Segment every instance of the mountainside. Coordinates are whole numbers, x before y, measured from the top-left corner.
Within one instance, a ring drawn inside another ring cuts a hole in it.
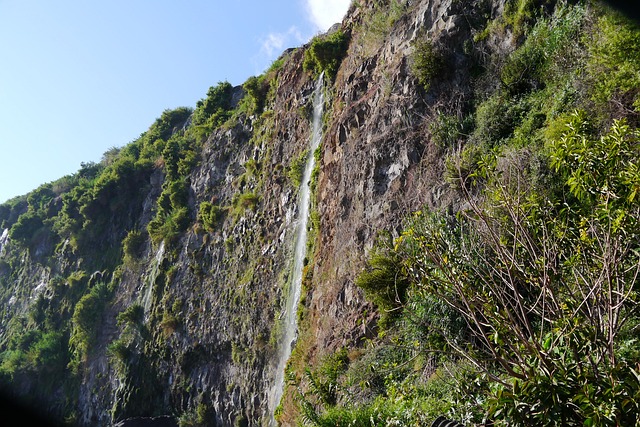
[[[108,426],[131,418],[168,415],[181,426],[316,425],[321,426],[428,425],[441,414],[473,426],[489,420],[498,425],[636,425],[640,408],[637,275],[640,230],[638,144],[640,109],[640,31],[636,23],[596,2],[540,0],[355,0],[342,23],[301,47],[284,52],[269,70],[236,88],[222,81],[193,108],[166,110],[138,139],[69,175],[0,206],[0,384],[4,392],[69,425]],[[294,262],[307,165],[310,169],[310,203],[301,283],[296,283]],[[288,303],[297,305],[295,340],[288,342]],[[319,148],[311,149],[314,118],[323,130]],[[283,374],[282,349],[293,349]]]

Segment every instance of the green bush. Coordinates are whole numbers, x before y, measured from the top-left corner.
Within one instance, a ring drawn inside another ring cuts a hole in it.
[[[154,219],[150,221],[147,227],[147,230],[151,239],[154,244],[164,240],[168,244],[172,244],[176,242],[181,232],[185,231],[189,226],[191,219],[189,209],[186,207],[180,207],[174,209],[169,212],[164,212],[161,214],[156,215]]]
[[[162,114],[150,127],[147,131],[142,134],[137,140],[122,149],[122,154],[126,156],[130,156],[137,160],[145,159],[154,162],[160,157],[167,141],[172,137],[181,133],[187,124],[189,119],[193,113],[193,109],[185,107],[180,107],[173,110],[166,109]]]
[[[44,226],[42,218],[36,213],[32,211],[28,211],[20,216],[15,224],[11,227],[9,235],[14,240],[28,246],[32,244]]]
[[[137,230],[131,230],[127,235],[123,241],[123,248],[124,260],[126,264],[134,263],[142,257],[145,246],[146,241],[146,237],[141,231]]]
[[[568,118],[564,132],[560,138],[550,144],[552,166],[563,175],[572,194],[592,209],[602,203],[604,208],[614,211],[619,221],[624,221],[617,215],[632,216],[640,190],[640,170],[637,163],[640,132],[627,124],[625,120],[614,121],[608,133],[598,138],[585,133],[591,128],[586,113],[577,111]],[[627,225],[623,222],[617,222],[616,226]]]
[[[193,410],[185,411],[178,419],[178,427],[204,427],[216,424],[215,411],[212,407],[203,403],[199,403]]]
[[[540,19],[533,28],[521,46],[508,56],[500,72],[501,81],[509,95],[516,95],[542,88],[547,84],[556,85],[558,77],[567,72],[563,64],[567,64],[571,59],[576,60],[582,49],[579,36],[586,14],[582,6],[568,7],[564,5],[559,5],[551,19]]]
[[[436,117],[429,125],[429,129],[431,136],[433,142],[440,147],[444,148],[451,147],[457,142],[462,139],[466,139],[471,131],[473,126],[473,118],[470,116],[466,116],[461,119],[455,115],[449,115],[438,112]]]
[[[166,178],[163,185],[163,189],[157,201],[157,207],[155,217],[148,223],[147,230],[154,244],[162,240],[173,242],[178,238],[179,234],[187,229],[191,222],[191,213],[189,207],[189,193],[190,187],[189,174],[196,161],[196,155],[188,140],[181,136],[174,136],[168,140],[162,154],[165,161]]]
[[[304,150],[299,156],[292,159],[287,170],[287,176],[291,182],[294,187],[298,188],[300,185],[303,177],[304,169],[305,168],[308,154],[308,150]]]
[[[338,376],[330,380],[317,372],[310,375],[310,370],[305,374],[307,391],[303,393],[299,386],[298,393],[301,416],[301,421],[314,426],[370,426],[375,425],[394,426],[430,425],[437,417],[448,413],[455,407],[463,414],[468,403],[459,398],[460,383],[468,381],[474,373],[461,364],[449,363],[446,369],[439,369],[425,381],[420,381],[418,372],[411,372],[409,365],[412,359],[411,354],[402,348],[402,345],[379,345],[369,349],[361,359],[354,361],[348,371],[344,372],[344,364],[339,365]],[[355,397],[366,390],[373,391],[366,399]]]
[[[265,75],[258,76],[260,77],[252,76],[243,84],[247,99],[247,112],[250,114],[260,114],[263,112],[270,85]]]
[[[593,41],[589,45],[589,60],[587,66],[588,73],[594,84],[594,90],[592,98],[601,105],[605,105],[613,99],[619,100],[626,108],[635,108],[636,112],[640,110],[640,76],[638,72],[640,68],[640,28],[637,23],[617,13],[608,12],[598,19]]]
[[[396,317],[400,314],[400,309],[406,301],[406,294],[409,283],[406,276],[402,272],[401,267],[402,261],[383,245],[379,245],[370,253],[365,270],[360,273],[356,280],[356,285],[364,290],[366,297],[377,306],[381,315],[381,322],[385,323]]]
[[[445,180],[454,187],[457,191],[462,192],[470,191],[479,187],[484,182],[483,178],[476,173],[485,153],[486,149],[470,141],[460,150],[453,153],[445,159]]]
[[[141,354],[141,350],[150,335],[144,323],[144,309],[140,304],[135,304],[128,307],[117,315],[117,324],[121,329],[119,337],[110,343],[107,349],[107,354],[115,363],[116,368],[120,378],[125,378],[130,374],[136,359]]]
[[[20,215],[27,211],[28,207],[27,196],[18,196],[0,205],[0,220],[3,224],[3,228],[9,228],[13,225]]]
[[[504,18],[505,24],[509,26],[516,37],[521,37],[526,33],[543,7],[548,5],[553,4],[553,0],[510,0],[506,2],[504,10]]]
[[[86,360],[96,342],[98,330],[100,325],[104,310],[111,296],[111,292],[105,283],[101,282],[94,286],[91,290],[80,299],[76,305],[71,320],[72,330],[69,345],[73,352],[73,363],[74,369],[78,367],[80,363]]]
[[[324,71],[329,80],[333,80],[346,53],[349,43],[349,38],[341,29],[335,32],[325,36],[315,37],[304,54],[303,67],[305,71],[310,71],[316,78]]]
[[[625,336],[624,325],[613,319],[619,316],[634,324],[637,320],[635,288],[637,277],[633,272],[638,261],[639,216],[636,201],[640,180],[637,158],[638,131],[621,122],[615,122],[606,134],[598,137],[589,133],[584,114],[576,114],[569,121],[563,135],[549,147],[552,165],[563,180],[565,191],[558,195],[540,192],[522,184],[525,172],[516,180],[486,162],[478,173],[485,176],[487,191],[482,205],[467,198],[472,208],[455,218],[440,214],[423,215],[407,229],[398,245],[406,270],[414,272],[419,287],[441,299],[468,322],[474,345],[465,345],[432,319],[424,328],[442,331],[448,345],[477,363],[495,382],[488,408],[490,417],[507,425],[634,425],[638,415],[634,396],[640,395],[640,381],[628,368],[638,360],[624,360],[612,338]],[[500,364],[488,363],[488,359],[498,360]],[[544,295],[554,296],[551,303]],[[607,270],[606,279],[599,274]]]
[[[51,184],[46,184],[41,186],[37,189],[31,192],[27,196],[27,201],[31,210],[35,212],[41,213],[46,216],[52,216],[56,213],[50,211],[51,204],[54,198],[57,196],[52,189]]]
[[[255,211],[259,202],[259,197],[256,193],[252,192],[248,192],[239,194],[235,193],[232,199],[232,205],[235,216],[241,215],[244,211],[249,210]]]
[[[180,107],[172,110],[168,109],[163,111],[162,115],[156,121],[152,126],[152,133],[154,133],[155,139],[167,140],[175,133],[179,131],[181,127],[183,127],[189,118],[193,113],[193,109],[186,107]]]
[[[418,38],[413,44],[414,51],[411,57],[411,67],[413,74],[425,91],[428,91],[433,80],[443,75],[446,63],[444,55],[442,51],[435,47],[431,41],[425,38]]]
[[[133,304],[125,309],[125,310],[118,314],[117,319],[118,325],[142,325],[144,321],[144,308],[139,304]]]
[[[386,2],[380,2],[376,4],[376,7],[367,12],[363,19],[362,25],[355,29],[354,34],[357,38],[354,42],[355,52],[362,58],[371,56],[379,49],[385,39],[389,34],[392,28],[405,12],[406,7],[406,3],[398,0],[393,0]]]
[[[67,339],[64,333],[60,331],[50,331],[44,332],[37,330],[31,330],[15,337],[9,345],[9,349],[0,354],[0,378],[14,378],[23,373],[33,373],[37,375],[47,376],[50,380],[59,380],[64,374],[68,360]]]
[[[199,212],[198,216],[203,225],[208,231],[212,232],[216,230],[219,222],[222,218],[224,214],[224,210],[219,206],[205,201],[200,204]]]
[[[523,100],[498,92],[484,101],[476,108],[475,117],[475,130],[473,134],[474,138],[484,144],[490,146],[502,144],[510,138],[526,111],[526,105]]]
[[[169,198],[172,208],[177,209],[175,208],[185,207],[188,205],[189,193],[189,186],[188,182],[186,178],[181,178],[170,183],[168,187],[169,193]]]
[[[209,124],[215,127],[227,121],[225,117],[232,108],[232,97],[233,87],[228,81],[218,83],[215,87],[210,87],[207,93],[207,97],[197,102],[192,121],[195,126]]]

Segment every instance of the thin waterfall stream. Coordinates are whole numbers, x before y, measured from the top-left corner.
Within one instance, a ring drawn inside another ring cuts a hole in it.
[[[7,228],[6,230],[5,228],[0,236],[0,256],[2,255],[4,246],[8,240],[9,229]]]
[[[145,316],[149,316],[150,311],[153,297],[153,289],[155,285],[156,280],[160,272],[160,265],[162,261],[164,255],[165,249],[165,244],[162,240],[151,265],[151,269],[148,276],[146,280],[146,288],[142,297],[142,304],[144,308]]]
[[[274,414],[284,391],[284,383],[285,369],[297,336],[297,307],[300,300],[304,262],[307,245],[307,229],[310,207],[310,185],[311,177],[315,164],[314,154],[320,143],[323,135],[322,130],[323,125],[322,121],[324,102],[323,74],[321,74],[316,83],[313,98],[313,109],[312,130],[309,153],[306,162],[299,190],[298,201],[298,213],[295,225],[294,242],[294,254],[292,274],[286,300],[285,312],[282,320],[283,324],[283,331],[278,351],[278,358],[274,384],[269,394],[270,426],[276,426]]]

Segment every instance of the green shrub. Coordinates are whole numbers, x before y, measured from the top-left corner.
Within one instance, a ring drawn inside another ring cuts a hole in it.
[[[582,6],[569,7],[560,4],[551,19],[540,19],[535,25],[521,46],[508,56],[500,72],[501,82],[510,95],[514,95],[524,93],[541,88],[548,84],[556,85],[558,77],[566,73],[565,64],[572,60],[576,61],[578,56],[583,49],[581,45],[579,36],[586,14]]]
[[[117,319],[118,325],[141,325],[144,321],[144,308],[139,304],[133,304],[125,309],[125,310],[118,314]]]
[[[150,221],[147,227],[147,230],[151,239],[154,244],[164,240],[168,244],[173,244],[178,238],[181,232],[185,231],[189,226],[191,219],[189,209],[186,207],[180,207],[169,212],[165,212],[156,216],[153,220]]]
[[[127,235],[123,241],[123,246],[124,262],[127,264],[131,264],[136,262],[142,257],[145,246],[146,241],[146,237],[141,231],[137,230],[131,230]]]
[[[208,231],[212,232],[216,230],[218,226],[219,222],[223,217],[225,211],[219,206],[205,201],[200,204],[198,216],[203,225]]]
[[[260,114],[263,112],[267,96],[270,86],[269,82],[264,74],[258,77],[252,75],[243,85],[247,99],[247,112],[250,114]]]
[[[479,186],[485,180],[476,173],[485,153],[484,148],[471,142],[469,142],[460,150],[453,153],[445,159],[445,179],[449,184],[453,185],[455,189],[462,192],[469,191]]]
[[[199,403],[194,409],[183,413],[178,419],[178,427],[204,427],[216,424],[215,409],[204,403]]]
[[[180,159],[182,155],[182,149],[181,145],[182,140],[179,138],[172,138],[167,141],[162,152],[162,155],[164,162],[165,171],[167,176],[167,180],[171,182],[180,178],[178,171],[178,164]]]
[[[247,175],[254,177],[257,177],[260,170],[260,163],[254,159],[250,159],[245,162],[244,167]]]
[[[394,255],[393,251],[389,251],[386,247],[380,244],[373,250],[369,256],[365,270],[360,273],[356,280],[356,285],[364,290],[366,297],[377,306],[381,315],[381,321],[383,324],[396,317],[400,314],[400,309],[406,301],[406,294],[409,283],[406,276],[401,272],[401,260]]]
[[[305,372],[304,385],[298,388],[298,402],[301,414],[301,421],[314,426],[363,426],[382,425],[386,426],[399,425],[404,426],[429,425],[439,416],[445,414],[455,406],[462,413],[469,403],[459,398],[459,383],[470,380],[471,376],[465,377],[464,367],[455,363],[448,363],[447,370],[439,369],[425,381],[421,380],[417,371],[413,373],[409,362],[418,359],[407,350],[406,342],[400,341],[393,345],[378,343],[368,348],[363,357],[353,361],[345,373],[348,360],[344,349],[322,361],[320,369],[312,373],[309,369]],[[329,359],[330,372],[336,372],[336,375],[328,376],[322,372]],[[367,397],[363,399],[360,393],[364,392]]]
[[[529,91],[538,88],[541,84],[542,70],[549,53],[546,48],[544,41],[548,31],[544,31],[530,36],[524,45],[509,56],[501,71],[500,76],[502,83],[510,94],[517,94]]]
[[[385,425],[386,420],[391,417],[384,407],[376,407],[368,405],[359,407],[351,408],[338,407],[329,409],[321,415],[314,413],[312,408],[308,406],[303,408],[303,421],[317,427],[368,427],[374,425]]]
[[[186,231],[191,222],[191,213],[189,209],[189,179],[188,175],[195,163],[196,155],[190,145],[188,140],[182,137],[172,137],[167,143],[162,153],[165,160],[165,169],[167,174],[162,191],[157,201],[157,208],[155,217],[149,222],[147,229],[152,241],[156,243],[162,240],[175,242],[180,232]]]
[[[172,221],[176,227],[176,231],[181,232],[185,231],[190,226],[191,220],[189,209],[186,207],[182,207],[174,210],[171,216]]]
[[[51,204],[54,198],[57,196],[52,189],[51,184],[46,184],[41,186],[27,195],[27,201],[29,206],[32,211],[36,212],[41,213],[45,216],[52,216],[56,213],[50,211]]]
[[[503,143],[511,137],[526,110],[519,99],[501,93],[497,93],[482,102],[476,109],[474,138],[481,142],[490,146]]]
[[[594,90],[592,98],[602,106],[615,98],[627,108],[635,107],[635,111],[640,111],[640,76],[638,72],[640,68],[640,28],[637,23],[617,13],[609,12],[598,19],[593,41],[589,45],[589,57],[587,68],[590,77],[594,83]]]
[[[0,354],[0,380],[4,382],[9,382],[14,381],[14,377],[21,372],[28,363],[27,355],[25,351],[18,349],[8,350]]]
[[[414,51],[411,57],[411,67],[413,74],[425,91],[428,91],[433,80],[441,76],[445,70],[445,57],[441,50],[437,49],[430,40],[423,38],[418,38],[413,44]]]
[[[169,311],[165,311],[160,322],[160,327],[165,338],[167,338],[175,332],[179,328],[181,321],[175,314]]]
[[[405,270],[413,273],[417,287],[441,300],[465,319],[468,328],[463,342],[433,317],[423,328],[441,332],[447,343],[461,355],[474,361],[493,382],[487,406],[489,416],[503,425],[636,425],[638,410],[634,396],[640,395],[640,382],[630,366],[639,361],[626,359],[638,354],[637,347],[622,357],[617,343],[627,342],[625,326],[613,319],[623,317],[633,324],[638,321],[635,292],[640,220],[636,202],[640,179],[637,157],[638,131],[617,120],[603,136],[591,135],[584,115],[576,114],[570,119],[562,136],[549,147],[552,165],[560,176],[565,187],[559,194],[540,192],[522,183],[528,175],[520,170],[519,180],[495,168],[499,162],[484,162],[479,173],[488,185],[481,204],[468,195],[466,201],[471,207],[455,217],[441,213],[417,214],[396,245]],[[553,303],[545,295],[553,295]]]
[[[193,113],[193,109],[186,107],[180,107],[172,110],[168,109],[163,111],[162,115],[156,121],[152,126],[152,132],[154,135],[154,139],[168,140],[171,136],[182,128]]]
[[[31,210],[21,215],[20,215],[16,223],[11,227],[9,235],[14,240],[28,246],[33,242],[44,226],[42,218],[36,213]]]
[[[525,35],[530,30],[531,26],[540,15],[544,13],[545,9],[555,4],[555,0],[508,0],[505,5],[502,18],[503,24],[510,27],[515,37],[519,38]]]
[[[193,109],[185,107],[180,107],[173,110],[166,109],[162,114],[150,127],[147,131],[142,134],[137,140],[123,148],[122,153],[126,156],[131,156],[137,160],[145,159],[154,162],[159,158],[165,147],[166,141],[176,135],[180,134],[187,124],[189,119],[193,113]]]
[[[326,36],[315,37],[304,54],[303,66],[304,70],[310,72],[317,77],[324,71],[329,80],[333,80],[346,53],[349,43],[349,38],[341,29],[335,32]]]
[[[405,11],[406,3],[396,0],[392,0],[388,2],[380,2],[364,17],[362,25],[353,32],[357,38],[354,42],[354,46],[358,51],[361,58],[371,56],[377,51],[391,30],[394,25],[402,16]]]
[[[69,342],[70,347],[73,351],[74,359],[73,363],[74,369],[78,367],[80,363],[86,360],[96,342],[98,330],[100,325],[104,310],[111,296],[111,292],[105,283],[100,282],[79,300],[75,307],[71,321],[72,326],[71,335]]]
[[[294,187],[298,188],[300,185],[303,177],[304,169],[305,168],[308,154],[308,150],[304,150],[299,156],[292,159],[287,170],[287,176]]]
[[[49,331],[42,334],[39,339],[31,346],[30,353],[30,357],[34,366],[36,367],[38,371],[44,374],[63,373],[65,369],[68,360],[67,345],[67,339],[62,331]]]
[[[246,210],[255,210],[259,201],[259,197],[256,193],[252,192],[249,192],[240,194],[235,193],[232,199],[232,204],[234,212],[236,216],[242,214]]]
[[[562,173],[572,194],[591,208],[602,203],[618,215],[632,215],[640,192],[640,171],[637,163],[640,132],[627,124],[625,120],[614,121],[608,133],[597,139],[586,132],[591,128],[585,112],[576,112],[568,118],[564,132],[560,138],[550,144],[552,166]],[[619,222],[615,226],[622,226],[625,222]],[[623,221],[623,217],[617,220]]]
[[[175,208],[185,207],[188,205],[189,193],[189,185],[186,178],[181,178],[170,183],[168,187],[169,193],[169,198],[172,208],[177,209]]]
[[[465,139],[468,137],[473,125],[473,118],[470,116],[466,116],[461,119],[455,115],[449,115],[438,112],[436,117],[429,125],[429,130],[431,134],[432,140],[435,144],[443,148],[450,147],[452,146],[461,139]]]
[[[9,345],[9,349],[0,354],[0,380],[14,378],[21,374],[30,373],[43,376],[41,385],[50,386],[49,381],[59,381],[65,373],[68,360],[67,343],[67,338],[62,331],[51,331],[29,330],[17,336],[13,336]]]
[[[232,107],[231,103],[232,99],[233,86],[228,81],[218,83],[216,87],[210,87],[207,93],[207,97],[197,102],[195,110],[193,114],[193,123],[195,126],[208,124],[214,126],[224,123],[226,120],[225,116]]]
[[[125,379],[131,370],[133,362],[140,353],[145,341],[150,335],[144,323],[144,309],[140,304],[135,304],[128,307],[117,315],[117,323],[121,330],[119,337],[110,343],[107,349],[107,353],[111,360],[115,362],[115,366],[120,378]]]

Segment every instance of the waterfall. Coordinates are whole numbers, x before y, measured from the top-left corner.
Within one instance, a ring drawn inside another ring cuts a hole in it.
[[[283,331],[278,351],[278,361],[275,375],[275,382],[269,394],[270,426],[276,426],[274,412],[279,403],[284,391],[284,381],[285,369],[297,336],[297,307],[299,303],[301,292],[302,278],[307,242],[307,228],[310,206],[310,181],[315,162],[314,153],[322,140],[322,119],[324,102],[323,83],[323,74],[321,74],[316,83],[313,98],[313,116],[310,148],[299,190],[298,201],[298,212],[295,224],[294,243],[294,254],[292,274],[286,301],[286,306],[283,318]]]
[[[6,230],[5,228],[0,236],[0,256],[1,256],[3,252],[3,248],[6,243],[8,239],[9,229],[7,228]]]
[[[156,253],[152,263],[150,272],[146,281],[146,289],[142,298],[142,305],[144,308],[144,313],[148,317],[151,307],[153,293],[153,289],[157,278],[160,272],[160,268],[161,262],[163,258],[165,250],[165,246],[164,241],[162,241]]]

